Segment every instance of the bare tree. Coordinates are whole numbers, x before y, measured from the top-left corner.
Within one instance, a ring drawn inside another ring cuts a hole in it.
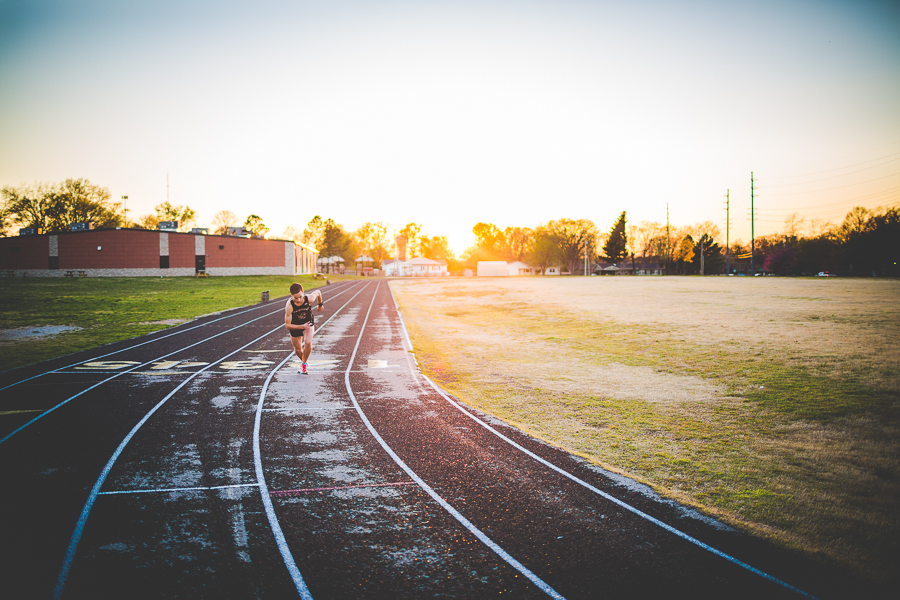
[[[805,219],[799,216],[799,213],[795,212],[786,217],[785,220],[784,235],[786,239],[795,239],[799,237],[801,233]]]
[[[214,234],[223,235],[227,234],[227,230],[236,226],[239,220],[236,214],[228,210],[221,210],[214,215],[212,223]]]
[[[808,229],[810,237],[815,238],[821,237],[828,231],[833,228],[833,226],[830,221],[821,219],[814,218],[810,220]]]

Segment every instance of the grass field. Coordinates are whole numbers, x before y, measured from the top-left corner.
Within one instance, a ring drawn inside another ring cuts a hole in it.
[[[307,289],[324,285],[324,280],[305,276],[265,276],[193,278],[4,278],[0,287],[0,334],[5,334],[0,340],[0,370],[6,370],[166,328],[199,316],[260,302],[261,291],[269,290],[271,298],[287,295],[291,282],[300,281]],[[39,335],[47,326],[72,328],[56,335]],[[352,276],[329,275],[331,281],[356,278]]]
[[[507,278],[391,281],[424,371],[460,399],[608,469],[624,473],[741,528],[860,570],[875,581],[895,578],[900,551],[900,341],[900,280],[685,277],[639,277],[553,278]]]

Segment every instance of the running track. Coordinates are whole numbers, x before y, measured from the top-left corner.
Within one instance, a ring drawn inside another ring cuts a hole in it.
[[[175,328],[0,375],[0,466],[3,475],[1,593],[5,598],[637,598],[658,597],[757,598],[850,597],[854,591],[846,579],[760,541],[743,536],[624,479],[610,475],[454,402],[420,373],[386,281],[336,283],[323,289],[327,311],[319,316],[309,377],[298,374],[283,325],[283,299],[211,316]]]

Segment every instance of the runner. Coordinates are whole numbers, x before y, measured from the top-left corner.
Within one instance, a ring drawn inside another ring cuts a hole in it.
[[[314,320],[310,298],[318,300],[318,313],[323,311],[324,302],[320,290],[315,290],[308,294],[304,293],[302,285],[294,282],[290,287],[291,298],[287,302],[285,312],[285,326],[289,331],[294,351],[301,361],[301,367],[298,373],[307,374],[307,361],[311,353],[314,330]]]

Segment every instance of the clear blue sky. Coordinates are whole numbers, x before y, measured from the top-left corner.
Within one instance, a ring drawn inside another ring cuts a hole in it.
[[[0,0],[0,185],[83,177],[110,188],[114,198],[129,194],[129,215],[146,214],[165,198],[168,172],[172,202],[197,208],[202,226],[219,210],[260,214],[276,235],[290,224],[300,229],[317,213],[353,229],[365,221],[386,221],[394,228],[415,220],[431,235],[447,235],[457,252],[471,243],[474,222],[529,226],[560,217],[589,218],[606,230],[623,209],[631,221],[665,221],[667,202],[675,225],[711,220],[725,227],[724,194],[731,189],[733,238],[749,239],[749,172],[759,177],[757,235],[779,231],[788,212],[839,222],[852,205],[888,206],[900,204],[900,3],[856,1],[696,2],[585,2],[557,0],[254,2]]]

